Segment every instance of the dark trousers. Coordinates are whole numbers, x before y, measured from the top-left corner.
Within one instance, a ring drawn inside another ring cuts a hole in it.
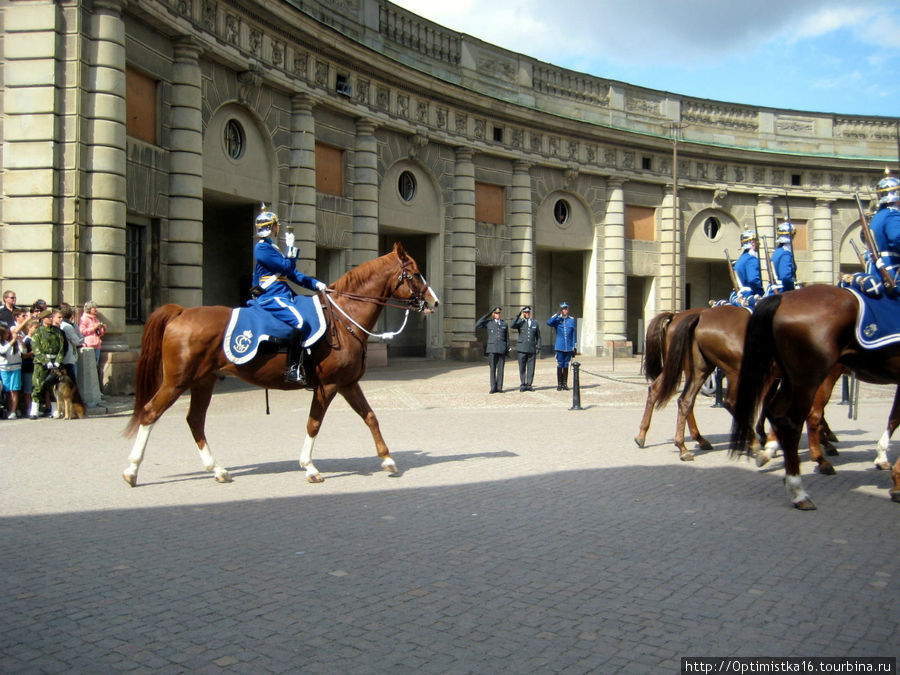
[[[521,385],[530,387],[532,386],[535,366],[536,354],[534,353],[530,353],[518,352],[518,358],[519,372]]]
[[[505,354],[499,353],[489,353],[490,382],[491,392],[495,391],[502,390],[503,386],[503,382],[505,362]]]

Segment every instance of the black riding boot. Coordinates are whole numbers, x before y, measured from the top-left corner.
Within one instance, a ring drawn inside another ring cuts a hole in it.
[[[568,391],[569,389],[568,384],[567,386],[569,368],[568,367],[561,369],[562,371],[561,381],[562,385],[562,390]]]
[[[303,335],[300,329],[295,328],[292,331],[287,353],[287,365],[284,374],[284,382],[306,385],[306,380],[304,370],[302,364],[302,347]]]
[[[561,392],[562,388],[562,369],[561,367],[557,367],[557,386],[556,390]]]

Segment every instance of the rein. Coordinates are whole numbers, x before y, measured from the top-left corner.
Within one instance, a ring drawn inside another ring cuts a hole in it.
[[[361,325],[354,319],[332,298],[326,295],[331,306],[336,309],[351,323],[369,336],[379,338],[385,340],[389,340],[398,335],[405,329],[407,322],[410,308],[406,306],[403,322],[399,329],[395,331],[389,331],[382,333],[374,333],[368,330]],[[365,296],[357,296],[356,294],[342,293],[337,293],[359,300],[366,300],[384,306],[389,306],[403,308],[402,306],[387,303],[386,299],[380,298],[372,298]],[[334,291],[327,291],[330,293]]]

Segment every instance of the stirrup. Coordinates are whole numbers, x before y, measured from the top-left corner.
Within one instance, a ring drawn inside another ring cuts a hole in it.
[[[298,384],[302,385],[306,385],[306,379],[304,371],[300,364],[293,364],[284,371],[283,378],[285,382]]]

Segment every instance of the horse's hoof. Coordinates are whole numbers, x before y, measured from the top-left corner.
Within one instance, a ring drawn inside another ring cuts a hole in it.
[[[817,508],[810,498],[805,498],[798,502],[794,502],[793,505],[796,509],[805,511],[816,510]]]
[[[829,463],[824,463],[818,466],[818,473],[825,475],[835,475],[836,471],[833,466]]]
[[[215,475],[215,480],[220,483],[229,483],[233,481],[232,477],[230,475],[227,471],[223,471]]]
[[[890,463],[886,462],[879,462],[875,463],[875,468],[879,470],[891,470],[891,466]]]
[[[892,500],[897,503],[900,503],[900,489],[891,489],[889,492]]]
[[[679,459],[682,461],[686,462],[690,461],[694,461],[694,455],[690,451],[686,451],[686,452],[680,454]]]
[[[136,487],[137,481],[137,476],[126,473],[123,473],[123,478],[127,484],[128,483],[130,487]]]
[[[637,435],[634,439],[635,444],[640,448],[644,448],[645,446],[645,439],[638,436]]]
[[[705,451],[709,451],[713,450],[713,445],[707,440],[704,438],[697,442],[700,449]]]
[[[314,484],[319,483],[323,483],[325,479],[320,474],[316,473],[317,474],[311,474],[307,475],[307,481]]]
[[[761,468],[767,464],[771,459],[765,452],[758,452],[755,457],[756,464],[758,468]]]

